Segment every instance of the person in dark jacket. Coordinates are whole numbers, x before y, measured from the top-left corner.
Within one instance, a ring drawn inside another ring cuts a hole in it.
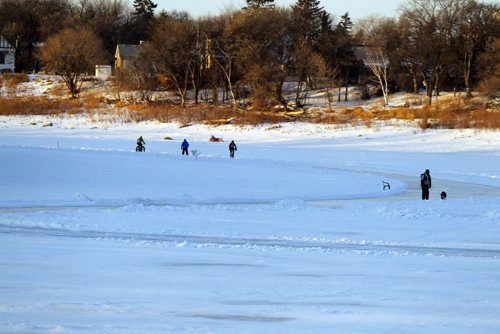
[[[432,185],[432,181],[431,179],[430,172],[427,168],[423,174],[421,174],[421,182],[422,196],[422,200],[429,200],[429,191]]]
[[[184,139],[181,145],[182,155],[185,155],[183,154],[189,155],[188,151],[189,145],[189,144],[186,139]]]
[[[235,140],[231,141],[229,145],[230,157],[233,158],[234,158],[234,154],[237,149],[237,147],[234,141]]]
[[[144,148],[145,142],[141,135],[137,140],[137,144],[136,151],[142,152],[145,151],[145,146]]]

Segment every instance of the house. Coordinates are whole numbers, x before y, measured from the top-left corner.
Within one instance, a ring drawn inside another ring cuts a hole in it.
[[[118,44],[116,48],[115,55],[115,70],[125,69],[138,57],[140,50],[141,45],[127,44]]]
[[[11,45],[4,37],[0,35],[0,73],[3,73],[14,72],[15,68],[15,51],[13,47]]]

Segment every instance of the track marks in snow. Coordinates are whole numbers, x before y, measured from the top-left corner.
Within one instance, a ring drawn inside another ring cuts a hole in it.
[[[229,237],[185,235],[177,234],[160,234],[90,231],[76,231],[52,228],[39,228],[13,227],[0,225],[0,234],[11,234],[35,237],[56,237],[113,240],[146,244],[170,244],[180,247],[208,247],[257,249],[266,251],[283,249],[304,252],[316,251],[321,252],[338,252],[357,253],[363,255],[417,256],[463,257],[472,258],[479,258],[500,259],[500,249],[453,247],[433,246],[409,244],[397,244],[326,240],[308,240],[286,239],[260,238]]]

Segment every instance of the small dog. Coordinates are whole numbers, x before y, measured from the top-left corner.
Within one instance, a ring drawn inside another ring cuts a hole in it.
[[[440,195],[442,200],[445,200],[447,197],[447,193],[444,191],[442,191]]]
[[[202,152],[203,151],[197,150],[191,150],[191,154],[197,159],[199,155],[200,156]]]

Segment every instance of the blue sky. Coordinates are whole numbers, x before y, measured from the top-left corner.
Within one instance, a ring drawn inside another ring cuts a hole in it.
[[[398,15],[397,10],[400,4],[406,2],[403,0],[385,0],[381,1],[373,0],[322,0],[321,3],[328,12],[338,17],[343,15],[347,10],[353,20],[362,18],[371,14],[380,14],[393,17]],[[193,16],[197,16],[209,14],[216,15],[228,8],[241,8],[246,4],[246,0],[157,0],[153,2],[158,3],[158,13],[160,9],[173,10],[184,10],[188,12]],[[295,0],[275,0],[275,3],[280,6],[289,6],[297,1]]]

